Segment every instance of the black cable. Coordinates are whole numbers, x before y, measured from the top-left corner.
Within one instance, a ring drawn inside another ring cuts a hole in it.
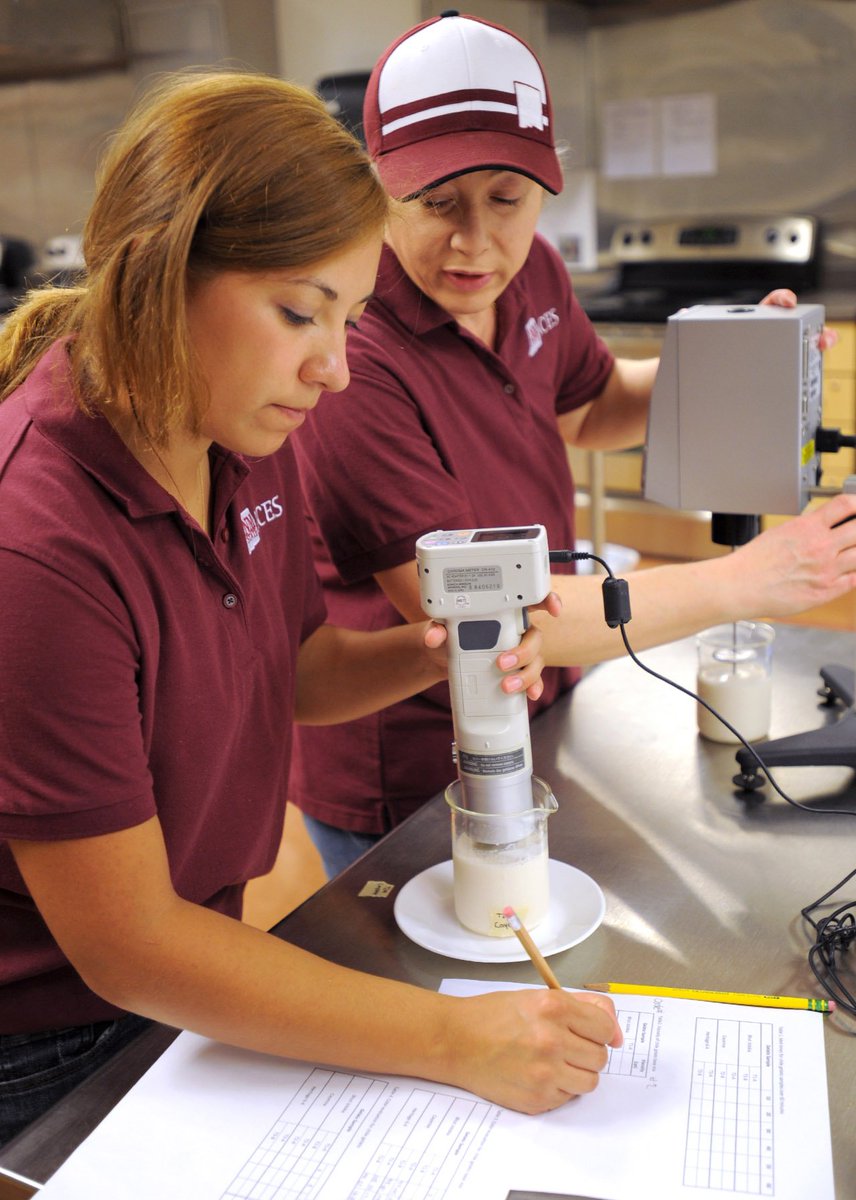
[[[834,453],[845,447],[856,447],[856,438],[852,435],[844,435],[839,428],[833,429],[818,427],[815,439],[817,453]]]
[[[835,1002],[837,1007],[856,1017],[856,998],[841,978],[836,957],[856,940],[856,914],[853,910],[853,902],[846,903],[827,916],[816,920],[810,915],[830,897],[846,885],[856,874],[856,868],[819,898],[801,910],[801,916],[814,929],[815,940],[809,951],[808,962],[819,984]],[[690,689],[661,674],[640,661],[630,645],[624,626],[631,617],[628,585],[626,580],[616,578],[609,564],[602,558],[590,552],[562,550],[549,552],[550,562],[566,562],[591,560],[599,563],[607,573],[603,586],[605,620],[611,628],[619,627],[626,651],[633,662],[645,672],[688,696],[704,707],[732,733],[752,755],[774,789],[788,804],[812,813],[856,816],[855,810],[823,808],[804,804],[788,796],[777,783],[755,748],[715,709]]]
[[[838,956],[849,948],[856,939],[856,917],[852,901],[842,905],[826,916],[815,920],[811,914],[852,879],[856,873],[855,869],[822,896],[801,910],[801,915],[814,931],[815,941],[809,951],[808,962],[818,982],[835,1001],[837,1006],[856,1017],[856,997],[842,979],[839,968]]]
[[[626,580],[616,578],[608,562],[589,551],[549,551],[550,560],[557,562],[592,560],[597,562],[606,570],[608,578],[603,583],[605,613],[607,624],[612,628],[619,627],[626,651],[634,663],[645,672],[688,696],[704,707],[731,732],[753,757],[773,788],[788,804],[812,813],[824,813],[832,815],[856,815],[856,810],[836,808],[826,808],[803,804],[788,796],[778,784],[756,749],[714,708],[690,689],[659,673],[641,661],[631,647],[625,629],[625,624],[630,618],[629,597]]]

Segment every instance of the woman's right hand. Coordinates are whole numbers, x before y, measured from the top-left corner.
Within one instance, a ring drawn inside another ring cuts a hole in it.
[[[841,494],[812,510],[766,530],[721,561],[729,572],[734,586],[736,616],[783,618],[840,598],[856,585],[856,495]]]
[[[460,1000],[451,1030],[452,1082],[506,1107],[532,1115],[558,1108],[573,1097],[593,1091],[608,1060],[607,1047],[619,1048],[623,1041],[610,997],[597,993],[575,993],[545,988],[529,990],[499,991]]]

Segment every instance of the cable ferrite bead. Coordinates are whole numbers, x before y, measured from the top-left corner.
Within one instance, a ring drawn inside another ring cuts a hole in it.
[[[605,619],[608,626],[614,628],[627,622],[631,619],[631,610],[628,584],[626,580],[612,577],[608,577],[603,582],[602,587]]]

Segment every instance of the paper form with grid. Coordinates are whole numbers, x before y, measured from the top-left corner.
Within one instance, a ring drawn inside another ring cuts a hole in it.
[[[700,1200],[704,1197],[834,1200],[822,1014],[740,1007],[675,998],[621,996],[617,1005],[625,1043],[611,1054],[596,1090],[542,1116],[529,1117],[500,1108],[463,1091],[417,1080],[344,1071],[241,1051],[184,1033],[39,1193],[47,1200],[90,1200],[93,1195],[110,1195],[113,1200],[148,1200],[155,1195],[179,1195],[185,1200],[501,1200],[514,1189],[613,1200]],[[520,985],[447,979],[441,990],[460,995]]]

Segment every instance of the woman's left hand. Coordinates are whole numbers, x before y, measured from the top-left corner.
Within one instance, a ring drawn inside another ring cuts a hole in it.
[[[778,288],[769,293],[759,302],[763,305],[779,306],[789,308],[795,307],[798,301],[795,293],[788,288]],[[824,326],[819,339],[819,349],[822,351],[830,348],[838,342],[838,332]]]
[[[516,648],[504,651],[497,657],[497,666],[505,674],[501,686],[506,693],[511,694],[525,690],[527,697],[533,701],[539,699],[543,691],[541,675],[545,665],[542,652],[542,634],[533,624],[524,634]],[[430,621],[425,632],[425,646],[432,650],[440,649],[446,644],[447,631],[444,625]],[[530,607],[529,611],[542,610],[557,618],[562,611],[562,602],[557,593],[551,591],[542,603]]]

